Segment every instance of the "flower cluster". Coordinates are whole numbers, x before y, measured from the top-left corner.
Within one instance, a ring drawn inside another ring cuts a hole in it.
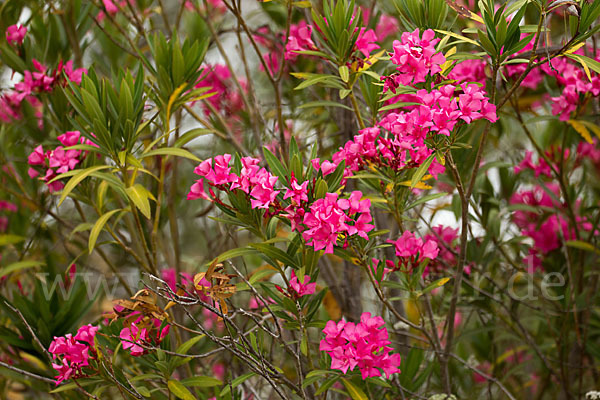
[[[371,51],[378,49],[380,46],[376,44],[378,37],[373,29],[367,29],[364,27],[360,27],[359,34],[355,43],[355,50],[363,54],[366,60],[369,58]]]
[[[65,149],[65,147],[70,147],[79,144],[85,144],[98,147],[94,143],[82,137],[79,131],[68,131],[57,138],[63,146],[57,146],[55,149],[44,152],[42,145],[37,146],[34,150],[28,157],[28,162],[30,166],[28,173],[32,179],[40,175],[39,169],[43,170],[41,179],[45,182],[51,192],[59,191],[63,188],[64,184],[59,181],[49,182],[58,175],[69,171],[75,168],[87,155],[86,151],[71,149]]]
[[[306,243],[313,246],[316,251],[325,249],[325,253],[333,253],[333,246],[337,243],[338,236],[345,233],[348,236],[357,235],[368,240],[367,233],[375,227],[368,223],[372,221],[370,210],[370,199],[361,200],[363,194],[359,191],[353,191],[348,199],[338,199],[338,193],[327,193],[325,198],[319,199],[312,203],[308,212],[304,214],[303,225],[307,228],[302,230],[302,236]]]
[[[542,258],[552,251],[559,249],[563,240],[574,240],[576,231],[570,225],[568,219],[560,213],[566,208],[556,199],[560,198],[560,186],[555,183],[549,183],[544,186],[536,186],[530,190],[525,190],[514,193],[510,200],[510,204],[522,204],[542,210],[550,211],[551,213],[542,218],[535,212],[520,210],[515,211],[512,216],[513,221],[520,229],[523,236],[530,237],[533,241],[533,245],[529,250],[529,256],[524,260],[531,262],[530,266],[533,271],[541,268]],[[576,216],[577,229],[584,231],[589,231],[593,229],[592,224],[582,217]],[[552,197],[547,191],[552,192]]]
[[[299,182],[293,176],[289,186],[285,188],[284,200],[289,200],[290,204],[284,208],[277,197],[281,190],[274,189],[278,178],[259,166],[259,159],[244,156],[240,161],[242,166],[239,174],[234,173],[231,165],[232,155],[224,154],[204,161],[195,168],[194,172],[203,177],[193,184],[187,196],[188,200],[203,199],[220,202],[212,188],[227,191],[239,189],[247,194],[252,208],[268,210],[270,215],[279,214],[289,219],[293,229],[302,232],[303,239],[317,250],[325,249],[325,253],[332,253],[340,235],[350,236],[355,235],[368,239],[367,233],[374,228],[370,211],[370,200],[366,199],[362,200],[362,193],[358,191],[352,192],[348,199],[338,197],[338,193],[327,193],[325,198],[320,198],[309,204],[309,181]],[[319,165],[319,160],[312,160],[313,165],[319,166],[325,176],[336,168],[333,163],[326,161]],[[204,189],[207,182],[209,194]]]
[[[252,157],[245,157],[241,158],[242,168],[239,175],[231,172],[232,170],[230,163],[232,156],[229,154],[225,154],[204,161],[195,168],[194,172],[204,178],[199,180],[192,186],[187,199],[191,200],[200,198],[209,199],[204,190],[204,179],[211,185],[223,190],[230,190],[239,189],[250,196],[252,208],[268,209],[270,205],[274,203],[279,191],[273,188],[278,178],[259,166],[260,160]],[[212,197],[216,197],[210,188]]]
[[[456,64],[448,74],[448,78],[455,80],[459,83],[468,82],[476,82],[484,85],[487,77],[485,72],[486,62],[480,59],[466,59],[461,62]]]
[[[10,90],[2,94],[0,98],[0,121],[7,122],[21,119],[21,106],[23,101],[27,101],[37,111],[36,115],[40,120],[41,125],[41,102],[34,96],[40,93],[45,93],[53,91],[56,86],[65,85],[67,81],[63,78],[63,74],[71,81],[77,84],[81,82],[83,74],[87,72],[85,68],[73,69],[73,61],[69,61],[64,64],[60,61],[58,67],[52,73],[46,67],[33,58],[34,71],[25,70],[23,76],[23,81],[14,85],[14,90]]]
[[[409,135],[403,136],[399,134],[388,139],[380,134],[380,127],[371,127],[362,130],[352,140],[347,142],[339,151],[333,154],[332,158],[335,166],[344,160],[346,164],[345,177],[364,168],[368,168],[373,165],[389,167],[396,171],[411,168],[417,168],[434,152],[425,145],[424,139]],[[434,159],[428,170],[431,175],[436,177],[445,171],[445,167]],[[395,121],[390,123],[385,119],[380,122],[384,128],[393,129],[400,133],[396,128]]]
[[[62,382],[71,378],[81,378],[87,376],[82,368],[90,366],[89,361],[96,358],[96,352],[94,348],[94,338],[99,328],[90,325],[86,325],[79,328],[78,332],[74,337],[69,333],[63,337],[55,337],[49,347],[49,352],[53,355],[53,359],[59,363],[52,363],[53,368],[60,373],[55,377],[57,386]]]
[[[295,271],[292,271],[287,292],[286,294],[280,287],[276,285],[276,288],[287,296],[292,298],[297,299],[306,295],[314,294],[316,287],[316,282],[309,283],[310,281],[310,276],[305,274],[301,282],[296,275]]]
[[[411,231],[405,231],[396,241],[388,240],[388,242],[393,244],[395,249],[395,254],[399,259],[398,264],[396,265],[388,260],[388,267],[395,269],[403,268],[409,271],[416,266],[418,266],[423,260],[428,259],[433,260],[438,256],[439,250],[437,243],[435,240],[418,238]]]
[[[424,271],[424,277],[431,273],[436,274],[456,265],[457,257],[460,250],[458,242],[459,236],[459,228],[452,228],[448,226],[439,225],[432,228],[432,233],[427,234],[422,238],[427,242],[432,241],[436,243],[439,251],[438,255],[427,264]],[[471,270],[471,265],[466,265],[464,269],[465,273],[470,274]]]
[[[290,25],[290,31],[285,48],[285,59],[294,62],[298,55],[297,51],[317,50],[311,36],[313,28],[304,21],[300,21],[299,23]]]
[[[136,357],[144,354],[148,351],[142,346],[158,346],[169,332],[170,325],[166,325],[161,329],[162,322],[157,319],[153,319],[148,323],[141,322],[141,318],[137,322],[132,322],[122,329],[119,336],[124,350],[129,350],[130,354]]]
[[[423,31],[422,38],[418,29],[412,32],[404,32],[401,37],[401,41],[395,40],[393,43],[393,53],[391,53],[391,62],[396,65],[397,73],[386,78],[386,88],[394,88],[400,85],[408,85],[425,82],[427,75],[433,75],[441,71],[441,65],[446,61],[444,55],[436,51],[435,46],[439,41],[439,39],[434,39],[435,35],[434,31],[430,29]]]
[[[5,33],[7,42],[12,45],[20,45],[23,43],[25,36],[27,32],[27,27],[20,25],[12,25],[7,28]]]
[[[324,329],[325,337],[320,343],[320,350],[328,353],[332,359],[331,369],[336,369],[346,373],[358,367],[361,372],[363,380],[368,378],[381,376],[383,371],[388,378],[392,374],[400,372],[399,367],[401,359],[400,354],[390,354],[391,350],[387,329],[384,327],[385,323],[381,317],[371,317],[370,313],[366,312],[361,315],[360,323],[346,322],[342,320],[337,323],[333,321],[328,321]]]
[[[205,68],[198,80],[194,88],[210,87],[210,92],[215,94],[206,99],[215,111],[222,113],[229,117],[235,116],[244,106],[242,95],[233,84],[231,72],[227,66],[222,64],[216,64],[216,65]],[[202,105],[205,115],[210,115],[212,111],[209,105]],[[240,78],[238,81],[243,90],[247,91],[247,82]]]
[[[559,85],[563,86],[562,92],[559,96],[551,98],[552,102],[552,115],[559,115],[559,120],[566,121],[570,119],[571,113],[575,111],[580,103],[580,96],[590,94],[595,97],[600,95],[600,75],[596,73],[591,73],[591,81],[587,76],[583,69],[575,65],[565,57],[560,57],[553,60],[551,66],[547,64],[542,65],[542,69],[547,75],[555,77]],[[574,54],[583,54],[583,50],[581,49]],[[600,56],[597,56],[594,61],[600,61]]]

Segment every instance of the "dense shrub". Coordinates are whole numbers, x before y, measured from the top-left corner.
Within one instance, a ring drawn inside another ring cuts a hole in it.
[[[503,398],[570,399],[599,396],[600,318],[598,298],[600,131],[600,55],[596,46],[600,1],[490,0],[460,2],[451,0],[271,0],[64,0],[52,1],[4,0],[0,5],[2,87],[0,94],[0,374],[2,398],[307,399]]]

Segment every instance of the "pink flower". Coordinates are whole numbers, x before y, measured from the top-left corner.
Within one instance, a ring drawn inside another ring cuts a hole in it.
[[[301,297],[307,295],[314,294],[316,287],[316,282],[310,283],[310,276],[306,275],[304,277],[303,282],[300,282],[295,273],[295,271],[292,271],[292,275],[289,281],[290,287],[290,292],[294,293],[295,297]]]
[[[363,27],[361,27],[359,33],[355,46],[356,50],[361,52],[365,58],[369,58],[371,51],[378,49],[380,46],[375,43],[378,39],[376,33],[371,29],[367,30]]]
[[[79,328],[77,333],[75,337],[75,340],[86,342],[90,345],[94,345],[94,338],[96,334],[99,329],[99,327],[88,324],[83,326]]]
[[[120,335],[122,346],[124,350],[129,350],[132,356],[140,356],[144,354],[145,350],[140,344],[142,344],[150,342],[150,338],[146,328],[139,329],[138,326],[131,322],[130,326],[121,330]]]
[[[391,55],[391,62],[397,66],[398,75],[397,82],[403,85],[425,82],[426,75],[432,75],[441,71],[440,65],[445,62],[445,57],[440,53],[435,50],[435,45],[440,39],[434,39],[435,35],[434,31],[430,29],[424,31],[422,37],[420,37],[419,29],[415,29],[412,33],[406,32],[402,34],[401,41],[396,40],[392,43],[394,51]]]
[[[358,324],[343,321],[339,321],[336,325],[335,321],[328,321],[323,331],[325,337],[320,343],[320,350],[327,352],[332,359],[331,369],[341,370],[344,374],[358,366],[363,379],[381,376],[381,369],[388,378],[392,374],[400,372],[399,367],[401,359],[399,354],[389,354],[392,350],[389,346],[388,332],[382,317],[371,317],[371,313],[363,313]]]
[[[44,163],[46,159],[46,154],[45,154],[41,145],[38,145],[34,150],[28,157],[28,163],[31,165],[39,165],[44,164]]]
[[[325,253],[333,253],[333,247],[336,243],[338,237],[341,233],[345,233],[351,236],[356,234],[364,238],[368,238],[367,232],[371,231],[375,226],[368,224],[372,219],[369,208],[370,200],[359,200],[362,196],[362,192],[353,192],[350,199],[342,199],[338,200],[338,195],[334,193],[327,193],[325,199],[318,199],[310,206],[310,210],[304,215],[303,222],[307,229],[302,232],[302,236],[306,242],[314,247],[315,251],[325,249]],[[350,216],[355,216],[356,213],[356,219],[350,218]]]
[[[9,44],[17,45],[21,45],[27,32],[27,27],[20,25],[12,25],[7,28],[6,33],[6,39]]]
[[[114,4],[111,0],[102,0],[104,6],[107,12],[112,15],[115,15],[119,10],[118,6]]]
[[[88,367],[90,359],[96,359],[96,354],[94,347],[94,338],[99,328],[88,325],[79,328],[76,336],[74,337],[70,334],[60,337],[54,337],[54,339],[50,344],[48,350],[53,356],[53,360],[59,360],[59,363],[52,363],[52,365],[59,373],[56,377],[56,385],[75,376],[78,378],[84,375],[83,368]]]
[[[485,68],[486,64],[484,60],[476,59],[466,59],[461,62],[457,63],[452,70],[448,75],[449,78],[458,81],[458,83],[467,82],[477,82],[483,84],[485,83],[487,76],[486,78]]]
[[[312,32],[312,26],[308,25],[304,21],[300,21],[297,25],[293,24],[290,27],[290,35],[288,36],[288,40],[285,47],[285,60],[295,61],[298,55],[296,51],[314,50],[316,49],[315,45],[311,38]]]
[[[309,182],[305,181],[301,184],[299,184],[295,177],[292,177],[290,183],[290,188],[286,192],[283,199],[291,198],[291,200],[294,204],[299,205],[303,202],[308,202],[308,194],[307,187]]]
[[[424,244],[422,238],[416,238],[414,234],[410,231],[406,231],[396,241],[388,240],[388,242],[394,244],[396,256],[402,259],[402,263],[409,263],[413,261],[420,262],[425,258],[430,259],[434,259],[438,256],[439,250],[437,244],[434,240],[426,240]]]

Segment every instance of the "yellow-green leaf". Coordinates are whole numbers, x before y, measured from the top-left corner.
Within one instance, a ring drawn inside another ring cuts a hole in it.
[[[590,133],[586,127],[581,121],[573,120],[568,120],[567,123],[571,125],[589,144],[593,143],[592,137],[591,137]]]
[[[31,268],[39,266],[44,265],[44,263],[39,261],[29,260],[25,260],[13,263],[1,269],[0,270],[0,278],[5,276],[11,273],[25,269]]]
[[[342,81],[347,83],[349,80],[349,68],[345,65],[343,65],[339,67],[339,74]]]
[[[74,188],[84,179],[93,173],[104,169],[111,168],[107,165],[101,165],[99,166],[94,166],[86,169],[80,170],[77,174],[73,175],[64,187],[61,193],[61,195],[58,203],[59,207],[65,199]]]
[[[181,148],[167,147],[164,148],[160,148],[148,151],[147,153],[143,154],[143,158],[154,156],[171,156],[169,155],[180,157],[187,158],[197,162],[203,161],[188,151]]]
[[[458,34],[448,31],[435,29],[436,32],[444,34],[455,38],[471,44],[475,45],[482,48],[481,44],[474,40]]]
[[[25,240],[25,237],[15,235],[11,234],[2,234],[4,235],[0,235],[0,246],[11,244],[15,244]]]
[[[185,400],[196,400],[196,399],[188,389],[182,384],[178,381],[173,380],[169,380],[168,383],[168,388],[172,394],[176,396],[177,398]]]
[[[342,379],[342,381],[348,392],[348,393],[353,400],[369,400],[366,394],[360,388],[353,384],[350,380],[344,379]]]
[[[88,245],[88,249],[90,254],[92,252],[98,237],[104,226],[111,216],[120,211],[122,209],[117,209],[108,212],[102,215],[96,222],[90,233]]]
[[[136,184],[125,189],[125,190],[129,198],[147,219],[151,219],[151,212],[149,200],[149,193],[147,189],[140,184]]]

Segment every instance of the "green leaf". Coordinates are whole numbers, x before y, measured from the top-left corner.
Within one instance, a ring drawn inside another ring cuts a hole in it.
[[[347,83],[349,80],[349,68],[345,65],[343,65],[339,67],[339,74],[343,82]]]
[[[165,148],[161,148],[148,151],[143,154],[141,158],[145,158],[153,156],[175,156],[190,159],[197,162],[203,161],[185,149],[173,147],[167,147]]]
[[[80,182],[91,174],[98,171],[109,168],[111,167],[107,165],[101,165],[99,166],[94,166],[86,169],[80,170],[69,180],[63,189],[57,206],[60,206],[69,194]],[[61,178],[62,174],[54,178],[54,180]]]
[[[148,398],[151,397],[151,393],[148,388],[147,388],[144,386],[137,386],[139,387],[135,387],[136,391],[144,397]]]
[[[287,184],[288,180],[289,173],[287,169],[277,158],[274,154],[265,147],[263,151],[265,159],[270,168],[272,173],[277,176],[281,179],[280,183]]]
[[[132,186],[125,188],[125,192],[129,198],[147,219],[151,219],[151,212],[149,198],[151,194],[149,193],[147,189],[140,184],[136,184]]]
[[[122,211],[121,209],[117,209],[108,212],[102,215],[96,222],[90,233],[88,247],[90,255],[92,252],[98,237],[104,226],[111,216],[120,211]]]
[[[216,262],[220,262],[225,261],[229,259],[245,255],[256,254],[257,250],[247,247],[241,247],[239,248],[233,249],[226,251],[218,256],[215,260]]]
[[[178,381],[174,380],[169,380],[167,384],[170,391],[175,396],[180,399],[187,400],[197,400],[192,394],[183,384]]]
[[[437,193],[419,197],[416,201],[412,203],[405,208],[405,211],[413,208],[418,205],[438,198],[443,197],[448,195],[448,194],[444,192],[442,193]]]
[[[175,352],[181,354],[187,354],[188,351],[199,341],[205,337],[205,335],[197,335],[188,340],[182,344],[177,348]]]
[[[360,388],[353,384],[350,380],[344,379],[342,379],[342,382],[346,388],[350,396],[353,400],[369,400],[365,393]]]
[[[39,261],[31,260],[23,260],[10,264],[4,268],[0,269],[0,278],[1,278],[11,273],[25,269],[31,268],[39,266],[45,265],[45,263]]]
[[[217,378],[206,376],[194,376],[196,377],[187,378],[182,380],[181,383],[186,386],[191,387],[210,387],[219,386],[223,384],[223,382]]]
[[[443,30],[435,29],[435,31],[442,34],[447,35],[460,40],[461,41],[475,45],[479,47],[481,47],[481,46],[477,41],[473,40],[461,35],[448,31]]]
[[[223,397],[229,393],[232,387],[233,388],[234,388],[238,386],[251,377],[255,375],[255,374],[256,373],[252,372],[243,375],[232,380],[230,384],[225,386],[221,392],[219,396]]]
[[[591,252],[596,252],[594,253],[600,254],[600,250],[591,244],[590,243],[579,240],[571,240],[569,241],[565,241],[567,246]]]
[[[53,394],[75,389],[78,389],[78,385],[77,384],[73,382],[69,382],[69,383],[62,385],[57,388],[54,389],[49,392]],[[88,386],[95,383],[99,383],[103,381],[99,379],[78,379],[78,384],[82,387]]]
[[[350,111],[354,110],[350,107],[338,102],[332,101],[322,100],[320,101],[316,101],[305,103],[298,107],[300,109],[304,109],[318,107],[337,107],[346,109]]]
[[[410,187],[413,188],[419,183],[429,168],[432,163],[435,156],[434,154],[431,154],[419,167],[415,172],[413,175],[410,183]]]
[[[27,238],[21,236],[10,234],[4,234],[0,235],[0,246],[2,246],[10,244],[15,244],[23,241]]]
[[[197,128],[186,132],[174,142],[173,146],[178,148],[182,147],[194,139],[198,137],[212,133],[215,130],[203,128]]]
[[[291,266],[297,269],[299,267],[294,259],[288,254],[282,250],[274,246],[268,244],[260,243],[252,243],[248,245],[255,248],[261,252],[274,259],[280,261],[287,266]]]
[[[429,285],[424,289],[418,293],[417,292],[417,297],[419,297],[424,294],[429,292],[436,288],[438,288],[446,284],[451,278],[449,277],[445,277],[439,279],[435,281]]]

